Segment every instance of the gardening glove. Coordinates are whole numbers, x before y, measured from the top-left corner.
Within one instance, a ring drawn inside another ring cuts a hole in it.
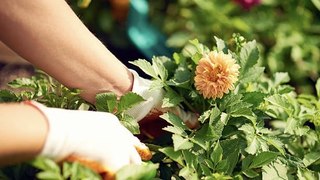
[[[148,120],[157,118],[160,115],[166,112],[171,112],[175,114],[180,117],[187,126],[192,129],[197,127],[199,123],[198,120],[198,115],[195,113],[185,111],[179,106],[171,108],[162,108],[162,101],[164,97],[164,93],[165,93],[163,89],[150,89],[152,81],[144,78],[140,77],[136,71],[130,70],[132,72],[134,79],[132,91],[138,94],[146,100],[141,103],[136,105],[126,112],[133,117],[138,121],[144,119],[148,119]]]
[[[75,161],[78,160],[86,165],[90,166],[99,173],[107,173],[112,177],[117,170],[126,165],[131,164],[141,164],[141,158],[137,150],[144,152],[149,149],[127,130],[119,121],[117,117],[110,113],[75,110],[69,110],[54,108],[49,108],[32,101],[28,101],[27,103],[39,109],[47,119],[49,129],[46,141],[40,155],[51,158],[58,162],[65,160]]]

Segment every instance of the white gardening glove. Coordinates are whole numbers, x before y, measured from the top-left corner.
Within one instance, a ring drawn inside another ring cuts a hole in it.
[[[158,116],[166,112],[171,112],[175,114],[181,118],[188,127],[192,128],[196,128],[198,125],[198,115],[194,113],[185,111],[179,107],[169,108],[162,108],[162,101],[164,97],[164,93],[165,93],[163,89],[150,89],[152,82],[151,80],[145,79],[139,76],[137,72],[133,70],[129,70],[132,72],[134,79],[132,91],[138,94],[146,100],[136,105],[127,111],[127,113],[133,117],[138,121],[142,120],[144,118],[151,116]]]
[[[69,157],[78,157],[82,160],[86,160],[98,163],[102,166],[102,170],[112,174],[124,166],[132,163],[137,164],[141,164],[141,158],[135,148],[148,148],[134,136],[123,126],[122,126],[117,117],[109,113],[88,111],[70,110],[51,108],[46,107],[38,103],[31,101],[29,104],[37,107],[44,115],[47,119],[49,129],[45,144],[40,155],[51,158],[57,161],[65,160]]]

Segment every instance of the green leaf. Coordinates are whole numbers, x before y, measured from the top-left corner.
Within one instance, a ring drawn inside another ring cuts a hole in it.
[[[130,63],[139,67],[143,72],[152,77],[158,79],[157,73],[156,73],[151,64],[149,61],[142,59],[137,59],[139,60],[131,61],[130,62]]]
[[[320,177],[320,173],[318,172],[312,171],[306,168],[298,168],[297,177],[300,180],[312,180],[319,179]]]
[[[18,78],[8,83],[9,86],[13,88],[30,88],[35,89],[37,86],[36,82],[35,77],[31,77],[33,78]]]
[[[260,143],[257,138],[258,138],[255,134],[252,139],[248,142],[248,147],[244,150],[250,154],[256,154],[260,147],[261,146]]]
[[[122,96],[121,97],[118,105],[118,109],[117,113],[120,113],[126,110],[143,101],[145,100],[139,95],[135,93],[131,92],[130,92]]]
[[[304,156],[303,162],[305,166],[309,166],[314,163],[320,159],[320,152],[311,152],[309,153]]]
[[[234,169],[235,168],[238,161],[239,155],[238,149],[235,149],[233,152],[226,157],[226,160],[228,164],[227,168],[228,167],[224,172],[229,175],[231,175]]]
[[[187,136],[186,132],[182,129],[178,127],[174,126],[166,126],[168,127],[164,127],[163,130],[170,132],[174,134],[180,135]]]
[[[263,73],[265,69],[264,67],[255,67],[257,66],[253,67],[246,71],[241,74],[239,78],[239,81],[244,84],[245,83],[246,83],[258,80]]]
[[[58,165],[52,160],[48,158],[38,157],[34,159],[31,163],[31,165],[37,168],[45,171],[49,171],[54,172],[60,174],[60,169]]]
[[[283,164],[279,161],[275,161],[275,162],[268,165],[262,167],[262,179],[294,179],[293,177],[289,177],[291,176],[289,172],[287,172],[291,169],[285,164]]]
[[[8,90],[0,90],[0,102],[13,102],[18,100],[17,96],[12,92]]]
[[[91,0],[78,0],[77,5],[79,6],[77,7],[83,8],[87,8],[91,2]]]
[[[188,128],[180,118],[176,115],[172,113],[168,112],[169,113],[166,113],[160,116],[162,118],[168,122],[170,124],[176,127],[178,127],[184,130],[187,130]]]
[[[316,83],[315,87],[316,89],[316,93],[319,100],[320,98],[320,78],[319,78]],[[320,5],[320,2],[319,3]]]
[[[298,128],[299,125],[297,120],[295,118],[289,117],[287,120],[287,125],[286,125],[284,133],[288,133],[293,135]]]
[[[249,71],[257,62],[259,58],[259,52],[256,43],[256,41],[251,41],[249,42],[248,42],[241,48],[240,53],[240,62],[241,70],[240,68],[241,74]]]
[[[168,90],[165,94],[163,100],[162,108],[168,108],[178,106],[183,100],[184,99],[180,96],[174,91],[170,89],[168,89]]]
[[[182,152],[186,165],[186,166],[191,168],[196,169],[199,163],[198,160],[198,155],[197,155],[193,153],[188,150],[182,150]]]
[[[192,169],[188,167],[183,167],[179,172],[179,176],[180,176],[186,179],[191,180],[198,180],[198,177],[195,171]]]
[[[117,97],[115,93],[111,92],[106,92],[108,93],[101,93],[96,95],[96,107],[98,111],[100,111],[114,113],[114,112],[116,109],[117,101]]]
[[[163,56],[161,57],[153,57],[152,60],[152,66],[155,72],[159,77],[160,75],[160,79],[163,81],[166,81],[168,77],[168,73],[164,65],[163,64],[163,58],[168,58]],[[156,79],[158,79],[157,77]]]
[[[188,68],[186,63],[181,63],[176,70],[175,70],[173,79],[170,80],[170,83],[175,86],[186,88],[188,89],[190,86],[191,73]]]
[[[115,176],[117,180],[147,180],[155,178],[157,170],[159,166],[158,164],[148,163],[142,163],[141,165],[133,164],[127,165],[119,170],[117,171]]]
[[[243,173],[243,174],[250,178],[254,178],[260,176],[258,175],[260,174],[255,171],[251,169],[247,169],[241,173]]]
[[[120,123],[121,121],[122,125],[126,127],[131,133],[135,134],[139,134],[140,132],[139,125],[135,118],[134,118],[131,116],[124,114],[122,117]]]
[[[265,137],[264,135],[264,139],[268,142],[267,143],[273,146],[283,155],[285,154],[284,144],[278,139],[275,137]]]
[[[226,55],[228,52],[228,48],[226,44],[223,40],[218,38],[219,37],[214,36],[214,38],[216,41],[217,50],[219,51],[223,51]]]
[[[251,164],[253,159],[255,156],[250,154],[248,154],[242,161],[242,167],[241,165],[242,171],[243,171],[248,169],[250,164]]]
[[[183,166],[184,166],[183,159],[182,151],[175,151],[173,147],[166,147],[158,150],[163,153],[171,159],[178,163],[179,164]]]
[[[63,177],[59,174],[56,172],[47,171],[43,171],[38,173],[37,173],[36,177],[40,180],[63,180]]]
[[[257,155],[253,158],[252,162],[249,167],[250,168],[256,168],[261,167],[265,165],[269,165],[268,164],[276,159],[278,155],[278,153],[269,151],[264,151],[266,152],[262,152]]]
[[[212,152],[210,156],[211,159],[213,163],[217,164],[218,162],[222,160],[223,152],[223,150],[218,140],[217,143],[216,143]]]
[[[265,93],[254,91],[256,92],[249,92],[243,93],[243,98],[241,99],[245,102],[249,103],[253,105],[253,107],[257,107],[258,106],[263,102],[264,102],[264,98],[268,95],[267,94],[263,94]]]
[[[174,134],[172,136],[174,148],[175,151],[186,149],[189,149],[193,147],[193,143],[192,142],[191,143],[189,139],[181,137],[180,135]]]
[[[228,114],[229,112],[232,117],[242,117],[240,116],[247,117],[254,117],[253,114],[252,110],[250,108],[252,105],[248,103],[244,102],[242,102],[235,105],[236,106],[231,106],[228,110]]]
[[[275,87],[281,85],[279,84],[288,83],[290,80],[290,78],[288,73],[286,72],[287,73],[282,72],[278,72],[273,75],[274,77],[274,82],[273,86]]]

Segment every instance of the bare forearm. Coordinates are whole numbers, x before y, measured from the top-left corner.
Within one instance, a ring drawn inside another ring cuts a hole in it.
[[[44,116],[35,108],[31,106],[15,103],[10,104],[0,104],[0,112],[1,116],[0,121],[0,130],[1,134],[0,139],[0,165],[7,165],[24,161],[29,160],[39,154],[45,141],[48,129],[46,120]]]
[[[132,85],[132,75],[122,63],[108,51],[106,47],[87,29],[77,17],[64,0],[45,1],[39,0],[30,1],[16,0],[4,0],[0,8],[0,24],[1,30],[0,39],[13,49],[20,55],[64,84],[69,87],[79,88],[85,91],[84,97],[91,101],[97,92],[108,91],[112,91],[120,95],[130,90]]]

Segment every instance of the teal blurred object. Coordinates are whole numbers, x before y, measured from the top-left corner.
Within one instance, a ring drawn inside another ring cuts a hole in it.
[[[166,46],[166,37],[155,27],[150,23],[148,19],[148,15],[149,9],[147,0],[130,0],[130,7],[128,17],[128,27],[127,32],[130,39],[137,48],[145,55],[148,60],[152,59],[153,56],[164,56],[171,57],[173,52],[174,51]]]

